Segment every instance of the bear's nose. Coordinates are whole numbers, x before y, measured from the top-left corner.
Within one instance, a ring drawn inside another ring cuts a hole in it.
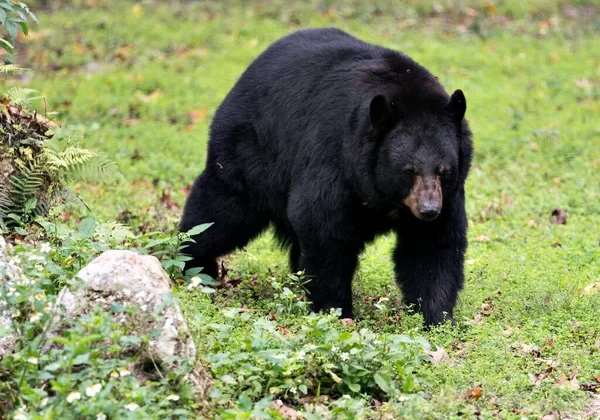
[[[442,208],[438,205],[434,204],[429,204],[421,207],[419,210],[420,215],[423,220],[427,221],[431,221],[438,217]]]

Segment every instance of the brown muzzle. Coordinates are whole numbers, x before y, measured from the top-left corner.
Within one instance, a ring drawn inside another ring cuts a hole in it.
[[[419,219],[427,221],[431,221],[438,217],[441,211],[443,198],[441,184],[438,176],[435,175],[425,176],[416,175],[413,186],[408,197],[404,200],[404,204],[409,207],[413,214]]]

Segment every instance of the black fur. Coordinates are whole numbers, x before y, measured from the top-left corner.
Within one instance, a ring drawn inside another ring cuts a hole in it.
[[[397,244],[393,256],[398,281],[406,301],[422,312],[427,326],[450,318],[463,282],[463,261],[467,244],[464,187],[472,156],[470,132],[464,117],[466,102],[460,90],[449,96],[433,75],[404,54],[361,41],[337,29],[309,29],[291,34],[274,43],[250,65],[219,107],[212,122],[206,168],[196,180],[187,201],[179,229],[183,231],[203,222],[215,222],[212,227],[198,237],[187,252],[194,258],[187,267],[200,266],[211,276],[217,276],[216,257],[242,247],[272,223],[279,239],[290,246],[290,265],[294,271],[304,269],[311,280],[307,287],[314,311],[340,307],[344,318],[353,316],[351,284],[360,252],[376,235],[392,230],[397,233]],[[448,169],[442,177],[443,205],[440,217],[430,222],[417,219],[403,202],[410,192],[415,174],[432,174],[443,164]]]

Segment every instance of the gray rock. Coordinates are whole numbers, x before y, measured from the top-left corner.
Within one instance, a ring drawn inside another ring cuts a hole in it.
[[[4,357],[8,355],[13,353],[15,348],[16,342],[16,336],[13,334],[9,334],[4,336],[0,336],[0,360]],[[8,313],[9,312],[0,312],[0,330],[5,330],[12,331],[12,319]],[[3,305],[0,301],[0,307]]]
[[[8,246],[2,236],[0,236],[0,280],[3,284],[0,285],[8,290],[15,281],[23,275],[20,268],[10,257],[7,252]],[[14,334],[10,334],[4,335],[0,335],[0,359],[14,352],[17,338]],[[7,308],[7,303],[0,298],[0,330],[5,330],[12,331],[12,317]]]
[[[160,332],[150,341],[147,359],[160,366],[167,368],[173,367],[170,358],[175,357],[185,358],[193,362],[196,356],[196,349],[179,306],[172,299],[170,281],[157,258],[138,254],[134,252],[111,250],[103,253],[80,271],[77,275],[83,282],[83,287],[72,290],[66,288],[61,291],[57,303],[65,307],[60,316],[73,317],[88,311],[98,304],[108,311],[116,303],[125,306],[134,306],[138,309],[131,314],[124,312],[119,315],[121,322],[127,322],[135,335],[150,335],[154,328]]]

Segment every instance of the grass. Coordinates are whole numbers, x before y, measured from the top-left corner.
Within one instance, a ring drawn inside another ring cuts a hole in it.
[[[465,92],[476,151],[467,191],[470,228],[465,287],[456,312],[457,325],[422,331],[420,317],[406,313],[396,299],[401,297],[393,281],[390,253],[395,239],[390,235],[378,239],[364,253],[355,281],[355,308],[360,320],[356,327],[419,336],[448,352],[441,362],[419,367],[421,401],[403,405],[403,415],[418,418],[499,417],[584,416],[593,394],[583,385],[600,383],[600,295],[586,292],[588,286],[600,281],[600,58],[597,47],[600,40],[597,9],[575,1],[576,18],[556,14],[568,8],[564,2],[505,2],[492,5],[472,1],[460,7],[441,2],[443,10],[431,16],[432,3],[413,2],[390,15],[384,5],[380,16],[372,6],[351,7],[352,2],[316,2],[302,6],[284,6],[276,2],[217,5],[195,4],[162,5],[98,0],[94,7],[68,7],[49,13],[38,13],[40,24],[20,46],[21,61],[33,68],[24,83],[41,91],[57,120],[86,127],[86,146],[104,151],[117,161],[128,182],[76,186],[95,216],[105,220],[121,220],[139,231],[174,230],[188,187],[204,165],[208,126],[216,108],[247,65],[274,40],[300,26],[338,26],[366,40],[404,51],[437,75],[449,91],[459,88]],[[271,278],[284,279],[287,275],[287,259],[267,233],[226,260],[231,276],[242,281],[236,288],[211,296],[179,290],[179,296],[201,353],[213,354],[220,341],[211,324],[224,322],[222,308],[246,307],[262,315],[274,312]],[[294,310],[276,317],[277,328],[298,329],[305,319]],[[385,415],[387,407],[373,411],[368,397],[356,397],[365,416]],[[551,223],[553,209],[568,210],[567,224]],[[252,322],[231,321],[241,336],[252,334]],[[381,297],[391,298],[385,305],[374,306]]]

